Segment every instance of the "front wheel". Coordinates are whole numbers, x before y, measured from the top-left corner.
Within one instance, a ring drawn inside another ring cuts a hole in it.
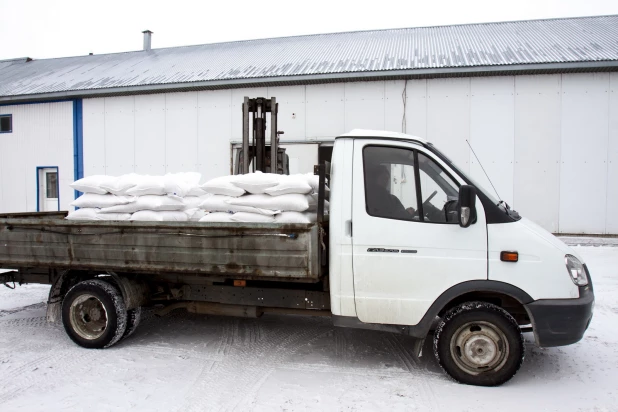
[[[127,325],[127,311],[121,294],[112,284],[97,279],[80,282],[70,289],[63,300],[62,311],[62,319],[65,330],[70,338],[81,347],[98,349],[110,347],[117,342],[124,336]]]
[[[452,309],[446,314],[436,330],[434,336],[434,352],[438,362],[448,375],[461,383],[482,386],[495,386],[503,384],[514,376],[522,364],[524,357],[524,340],[517,323],[511,315],[503,309],[495,305],[484,302],[467,302]]]

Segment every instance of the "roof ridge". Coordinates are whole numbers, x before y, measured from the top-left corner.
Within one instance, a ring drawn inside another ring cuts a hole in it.
[[[572,17],[564,17],[532,19],[486,22],[439,25],[377,29],[359,30],[336,32],[318,33],[273,37],[268,37],[255,39],[235,40],[212,43],[206,43],[187,45],[154,48],[149,51],[137,50],[97,54],[92,56],[106,56],[132,53],[147,52],[153,52],[172,49],[193,48],[200,47],[247,43],[263,41],[273,41],[287,39],[309,38],[321,36],[344,35],[348,34],[380,32],[429,29],[436,28],[484,26],[493,25],[503,25],[530,22],[538,22],[568,20],[597,19],[611,17],[618,17],[618,14],[611,14],[607,15],[580,16]],[[54,57],[41,59],[27,59],[34,60],[48,60],[78,58],[88,57],[90,55],[77,55],[73,56]],[[19,59],[8,59],[11,60],[21,60]]]
[[[189,45],[164,47],[160,48],[154,48],[151,50],[164,50],[176,48],[184,48],[230,44],[237,43],[245,43],[259,41],[274,40],[291,39],[305,37],[311,37],[363,33],[410,30],[417,30],[435,28],[470,26],[479,26],[501,24],[506,24],[528,22],[556,21],[559,20],[575,20],[595,18],[618,17],[618,14],[611,14],[609,15],[601,15],[585,16],[532,19],[501,21],[488,22],[468,23],[437,25],[410,27],[387,28],[381,29],[354,30],[350,31],[334,32],[318,33],[295,35],[275,37],[268,37],[255,39],[235,40],[213,43],[205,43]]]

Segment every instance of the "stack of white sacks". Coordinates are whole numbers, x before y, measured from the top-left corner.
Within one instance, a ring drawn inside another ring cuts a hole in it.
[[[66,219],[75,220],[104,220],[238,222],[311,223],[317,220],[318,176],[309,174],[288,176],[256,172],[244,175],[219,177],[200,185],[201,174],[197,173],[179,173],[162,176],[149,176],[130,174],[117,177],[99,175],[87,177],[74,182],[70,187],[85,193],[71,204],[79,209],[69,214]],[[327,214],[328,202],[324,202]]]

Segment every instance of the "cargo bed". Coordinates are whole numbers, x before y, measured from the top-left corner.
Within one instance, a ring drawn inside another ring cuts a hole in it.
[[[274,280],[290,282],[318,282],[323,274],[320,260],[323,255],[324,232],[319,224],[229,223],[97,221],[65,221],[66,212],[39,213],[0,214],[0,268],[18,270],[22,273],[37,272],[37,267],[44,270],[57,269],[161,275],[187,275],[255,280]]]

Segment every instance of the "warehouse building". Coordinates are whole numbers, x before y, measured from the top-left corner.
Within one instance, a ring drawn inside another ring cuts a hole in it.
[[[242,122],[241,105],[244,97],[277,97],[282,144],[290,158],[290,172],[308,172],[321,159],[328,159],[335,136],[356,128],[401,131],[429,139],[484,187],[493,191],[474,153],[502,198],[524,215],[552,232],[618,234],[618,218],[612,207],[618,203],[618,15],[326,34],[157,49],[150,48],[152,32],[145,31],[143,51],[39,60],[28,58],[0,61],[0,212],[68,210],[76,194],[68,186],[74,179],[95,174],[119,175],[124,173],[159,174],[180,171],[200,171],[205,179],[231,173],[241,138]]]

